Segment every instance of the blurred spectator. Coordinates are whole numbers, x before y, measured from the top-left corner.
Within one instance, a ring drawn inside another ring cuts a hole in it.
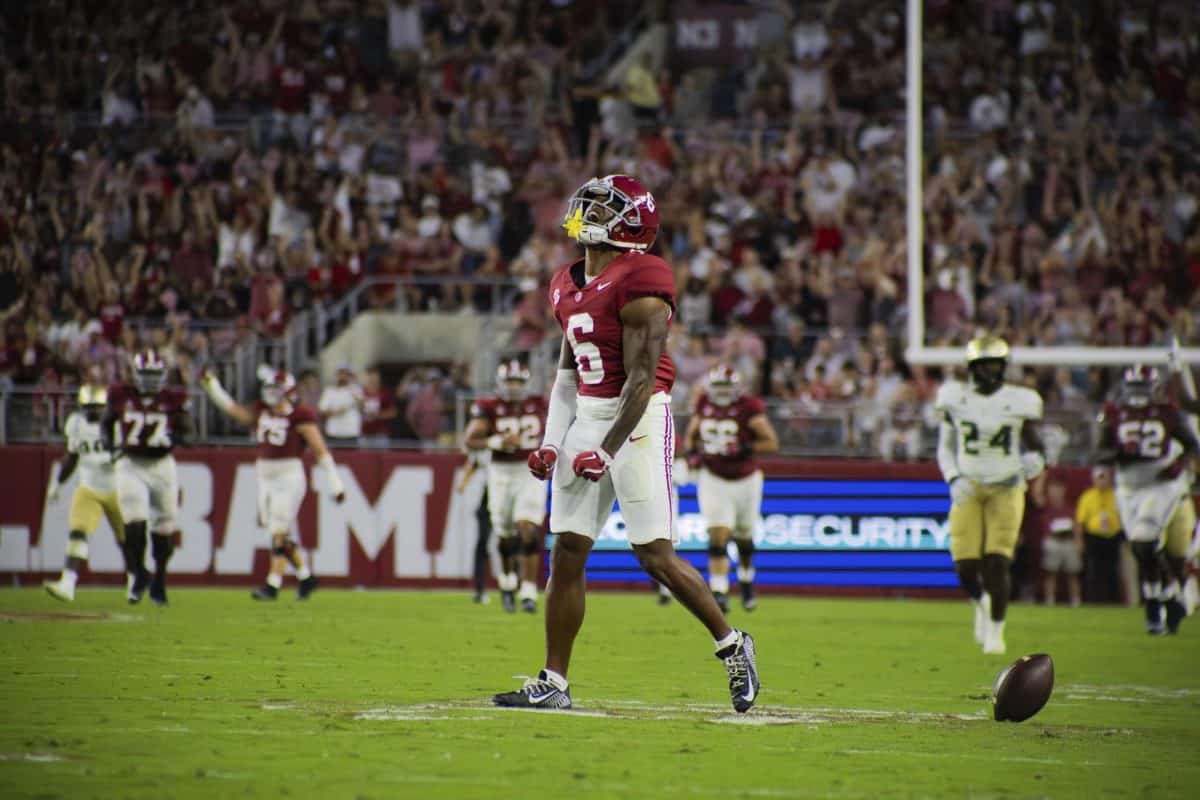
[[[368,444],[377,445],[386,445],[389,441],[392,423],[397,414],[394,395],[382,385],[379,369],[372,367],[365,370],[362,391],[362,425],[363,441]]]
[[[1110,467],[1097,467],[1092,470],[1092,485],[1082,493],[1077,502],[1074,518],[1074,535],[1084,542],[1086,595],[1088,602],[1112,603],[1121,601],[1120,560],[1123,540],[1119,515],[1116,505],[1112,471]]]
[[[895,460],[897,448],[902,448],[905,460],[914,461],[920,457],[922,448],[922,410],[915,386],[910,382],[905,382],[892,392],[888,401],[880,404],[883,409],[879,439],[880,456],[887,461]]]
[[[343,363],[338,366],[335,384],[324,388],[318,403],[318,410],[324,422],[325,435],[334,444],[357,444],[362,434],[364,394],[362,389],[356,381],[353,367],[348,363]]]
[[[1083,567],[1082,559],[1084,546],[1082,530],[1075,525],[1072,510],[1066,501],[1065,486],[1060,480],[1049,480],[1046,491],[1047,504],[1042,513],[1043,534],[1042,545],[1043,601],[1048,605],[1055,605],[1059,575],[1064,576],[1067,584],[1069,602],[1072,607],[1078,607],[1082,601],[1080,577]]]

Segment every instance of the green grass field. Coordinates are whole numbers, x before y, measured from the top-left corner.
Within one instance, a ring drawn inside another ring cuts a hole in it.
[[[475,607],[463,593],[319,592],[310,603],[253,604],[244,590],[173,590],[171,608],[127,607],[117,589],[83,590],[74,606],[59,605],[38,589],[0,591],[0,797],[74,798],[287,797],[351,798],[986,797],[1200,797],[1200,620],[1174,638],[1148,639],[1134,610],[1015,607],[1009,616],[1009,657],[983,657],[971,640],[968,606],[960,602],[819,600],[765,597],[758,612],[732,615],[757,637],[764,686],[759,706],[745,717],[731,713],[722,669],[704,633],[678,605],[661,608],[647,595],[593,595],[571,675],[574,713],[493,710],[489,694],[519,685],[511,676],[537,671],[542,647],[541,617],[504,615],[497,603]],[[1019,654],[1051,652],[1057,668],[1056,693],[1043,713],[1023,725],[991,721],[988,691],[997,672]]]

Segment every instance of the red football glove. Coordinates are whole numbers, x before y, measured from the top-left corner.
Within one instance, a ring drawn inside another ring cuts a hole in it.
[[[576,456],[573,463],[573,468],[576,475],[594,482],[600,480],[609,470],[614,458],[601,447],[595,450],[583,452]]]
[[[557,448],[550,445],[546,445],[530,453],[527,460],[528,467],[532,475],[539,480],[547,480],[552,476],[558,456]]]

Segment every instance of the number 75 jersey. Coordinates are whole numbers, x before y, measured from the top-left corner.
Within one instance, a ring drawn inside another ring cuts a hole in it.
[[[958,381],[947,381],[938,389],[934,408],[955,427],[957,467],[963,476],[978,483],[990,484],[1006,482],[1021,474],[1020,447],[1021,429],[1025,421],[1042,419],[1044,402],[1036,391],[1007,383],[990,395],[981,394],[968,384]]]

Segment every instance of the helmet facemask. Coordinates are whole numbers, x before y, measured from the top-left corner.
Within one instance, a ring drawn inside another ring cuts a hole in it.
[[[635,235],[643,228],[643,213],[631,197],[609,182],[596,179],[585,184],[571,197],[563,224],[568,235],[586,248],[603,247],[613,247],[621,249],[645,249],[646,244],[624,241],[614,234],[622,226]]]
[[[983,394],[992,394],[1003,386],[1007,369],[1007,360],[999,358],[982,358],[969,363],[967,367],[968,372],[977,390]]]
[[[139,393],[143,395],[152,395],[161,391],[166,384],[167,378],[166,368],[150,367],[151,368],[136,369],[134,373],[134,383]]]

